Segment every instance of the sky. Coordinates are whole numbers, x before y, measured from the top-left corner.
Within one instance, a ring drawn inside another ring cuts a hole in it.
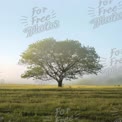
[[[28,45],[42,39],[52,37],[58,40],[72,39],[80,41],[83,45],[87,46],[87,45],[95,47],[97,53],[106,60],[110,60],[109,59],[112,49],[116,60],[120,60],[122,55],[122,33],[121,35],[122,29],[122,0],[84,0],[86,1],[80,0],[40,0],[23,0],[19,1],[15,0],[1,0],[0,7],[0,16],[1,14],[0,23],[0,79],[4,79],[8,83],[35,83],[31,80],[25,80],[21,79],[20,75],[27,69],[23,66],[18,64],[21,54],[27,49]],[[52,28],[48,30],[43,30],[37,33],[34,29],[36,25],[40,26],[45,25],[51,23],[55,24],[55,22],[58,22],[57,26],[54,29],[54,26],[51,26]],[[29,31],[30,32],[34,33],[30,36],[28,36]],[[92,28],[94,27],[93,22],[97,28]],[[104,61],[105,63],[108,62]]]

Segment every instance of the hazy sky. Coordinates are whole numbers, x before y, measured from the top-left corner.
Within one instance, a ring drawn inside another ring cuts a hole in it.
[[[122,54],[121,52],[122,46],[122,17],[121,0],[84,0],[86,1],[80,0],[42,0],[19,0],[21,1],[13,0],[1,0],[0,7],[0,13],[1,17],[0,22],[0,73],[0,79],[5,79],[7,82],[30,83],[30,80],[21,80],[20,76],[25,70],[23,66],[18,65],[19,58],[22,52],[27,49],[28,45],[39,40],[50,37],[53,37],[58,40],[71,39],[79,40],[82,44],[87,45],[94,46],[98,54],[102,57],[108,58],[110,55],[111,49],[115,48],[119,50],[120,58]],[[40,26],[46,22],[41,21],[42,17],[47,17],[47,15],[53,16],[54,13],[54,18],[50,18],[48,21],[53,22],[58,19],[60,25],[58,28],[43,32],[38,33],[34,33],[32,36],[27,38],[27,34],[22,31],[33,26],[31,21],[33,17],[35,17],[33,22],[37,23],[37,18]],[[95,21],[95,24],[102,23],[97,29],[93,29],[93,24],[90,23],[91,19]],[[107,20],[105,22],[105,16]],[[26,26],[23,24],[29,24]],[[21,23],[26,22],[28,23]],[[107,24],[102,24],[105,23]]]

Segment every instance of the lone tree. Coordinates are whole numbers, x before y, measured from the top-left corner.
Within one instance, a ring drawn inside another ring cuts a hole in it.
[[[60,41],[56,41],[56,40],[52,38],[48,38],[37,42],[30,45],[29,46],[27,50],[21,55],[20,63],[22,64],[26,64],[28,65],[27,69],[28,69],[25,73],[20,76],[23,78],[31,78],[43,80],[49,80],[53,79],[57,81],[58,85],[58,87],[62,87],[62,82],[64,79],[67,80],[75,79],[86,74],[97,74],[101,70],[102,66],[102,65],[99,64],[99,57],[93,47],[86,47],[81,45],[79,41],[70,40]]]

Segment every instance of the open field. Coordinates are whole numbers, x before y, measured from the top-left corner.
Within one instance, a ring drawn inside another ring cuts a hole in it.
[[[0,88],[0,119],[5,119],[4,120],[4,122],[118,122],[122,121],[122,87],[120,86],[71,86],[67,86],[63,88],[57,88],[57,86],[46,86],[26,85],[1,85]],[[117,120],[119,121],[114,121]]]

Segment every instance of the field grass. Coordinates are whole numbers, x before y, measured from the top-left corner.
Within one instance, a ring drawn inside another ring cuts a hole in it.
[[[57,88],[57,86],[53,86],[21,85],[1,85],[0,88],[0,122],[4,119],[4,122],[118,122],[122,121],[122,87],[120,86],[67,86],[63,88]],[[119,121],[114,121],[117,120]]]

